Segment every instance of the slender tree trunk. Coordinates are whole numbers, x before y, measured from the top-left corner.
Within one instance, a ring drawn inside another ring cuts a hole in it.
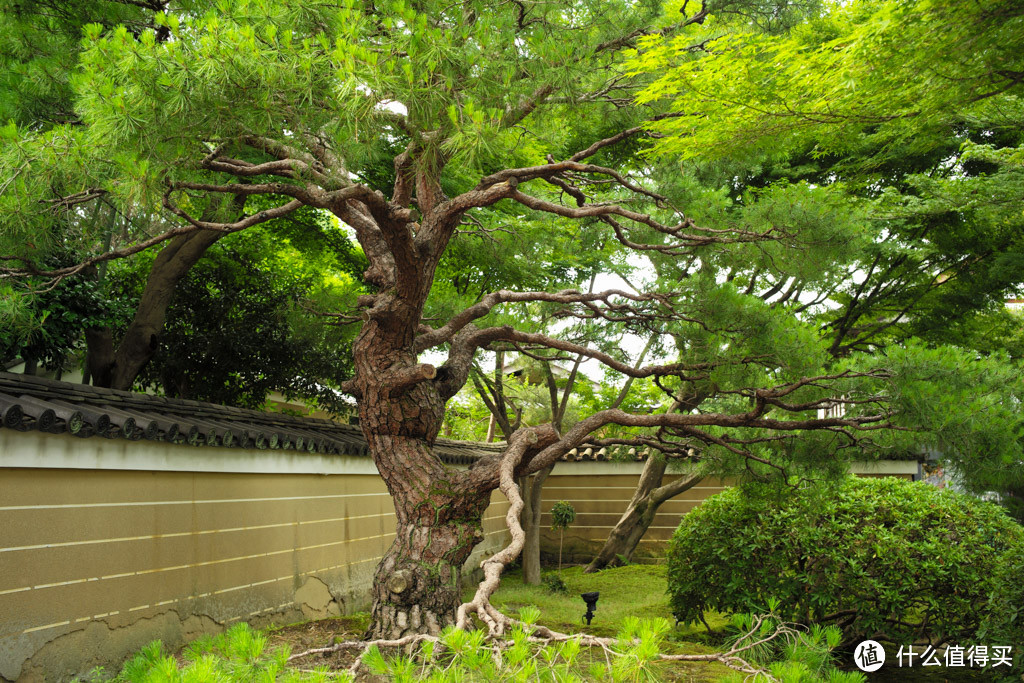
[[[661,504],[699,483],[702,478],[695,476],[683,476],[663,486],[661,484],[668,462],[666,458],[649,456],[645,462],[637,488],[626,510],[613,529],[601,550],[591,563],[585,568],[584,573],[591,573],[609,566],[616,566],[622,560],[629,561],[652,522]],[[699,394],[675,399],[667,412],[694,410],[704,399],[704,395]],[[633,378],[629,378],[613,404],[619,406],[627,394]],[[651,337],[640,356],[637,368],[651,348],[654,338]]]
[[[167,311],[177,284],[214,243],[226,234],[219,231],[201,230],[173,238],[160,252],[154,262],[133,319],[120,342],[115,348],[111,330],[103,329],[88,331],[86,337],[88,350],[86,363],[94,385],[126,390],[130,389],[135,379],[157,350]]]
[[[694,475],[681,477],[664,485],[660,485],[667,466],[667,458],[648,457],[646,461],[636,490],[626,510],[613,529],[601,550],[584,571],[589,574],[609,566],[615,566],[623,560],[629,561],[654,519],[661,504],[699,483],[701,477]]]
[[[82,380],[88,384],[90,380],[96,386],[110,387],[111,373],[114,365],[115,351],[113,339],[113,332],[109,327],[86,329],[85,336],[87,348],[85,376]]]
[[[542,490],[543,484],[553,469],[553,465],[544,469],[531,477],[522,477],[520,486],[524,499],[524,507],[522,515],[522,526],[525,532],[525,540],[523,552],[523,582],[530,585],[538,585],[541,580],[540,545],[540,533]]]
[[[540,543],[541,531],[541,509],[543,485],[555,466],[551,465],[524,481],[521,487],[524,502],[521,523],[525,533],[525,540],[522,554],[523,560],[523,582],[529,585],[539,585],[541,581]],[[549,365],[544,366],[546,383],[548,387],[552,416],[552,425],[561,433],[570,393],[575,383],[575,379],[583,356],[579,356],[574,363],[561,399],[559,399],[557,386]]]

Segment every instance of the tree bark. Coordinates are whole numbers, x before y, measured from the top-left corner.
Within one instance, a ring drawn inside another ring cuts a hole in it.
[[[94,385],[124,390],[129,390],[140,372],[156,352],[170,302],[177,284],[214,243],[226,234],[220,231],[201,230],[174,237],[159,253],[153,264],[134,317],[119,344],[114,349],[111,331],[104,329],[93,330],[86,333],[88,351],[86,364]]]
[[[405,437],[377,438],[377,447],[390,449],[391,455],[411,465],[413,474],[399,483],[391,475],[385,478],[395,496],[395,506],[398,519],[396,539],[377,567],[373,588],[372,624],[366,637],[395,639],[415,633],[439,634],[443,628],[453,623],[461,598],[462,568],[475,546],[483,540],[482,515],[489,503],[489,496],[460,496],[456,481],[435,478],[425,464],[422,441]]]
[[[443,420],[445,399],[439,390],[444,380],[432,366],[418,363],[412,349],[413,334],[431,279],[430,274],[419,283],[425,290],[415,291],[416,283],[403,283],[411,289],[404,297],[391,293],[379,294],[354,343],[353,350],[356,373],[351,388],[358,397],[360,424],[375,464],[394,501],[397,524],[395,541],[377,567],[373,591],[372,621],[367,638],[395,638],[414,633],[436,633],[453,622],[461,599],[461,571],[474,546],[483,539],[482,516],[489,502],[489,491],[466,490],[464,473],[445,466],[431,450]]]
[[[525,584],[538,585],[541,580],[540,545],[540,530],[542,491],[543,484],[554,467],[549,466],[531,477],[524,477],[520,479],[520,487],[523,492],[524,504],[522,524],[525,534],[525,541],[523,551],[523,580]]]
[[[646,461],[636,490],[626,510],[613,529],[601,550],[584,571],[589,573],[630,561],[641,540],[651,525],[660,506],[664,502],[696,485],[703,478],[695,475],[683,476],[664,485],[660,485],[667,466],[667,459],[650,456]]]
[[[543,485],[555,466],[552,464],[528,478],[523,478],[521,487],[524,503],[521,525],[525,533],[525,541],[522,554],[523,560],[523,582],[529,585],[539,585],[541,581],[540,543],[541,531],[541,509]],[[569,375],[567,383],[560,400],[556,383],[549,365],[544,365],[545,378],[549,392],[553,427],[561,434],[570,393],[575,384],[575,380],[583,357],[578,356]],[[591,280],[591,291],[594,286]]]
[[[90,381],[96,386],[110,387],[111,373],[114,365],[115,351],[113,339],[113,333],[110,328],[104,327],[102,328],[90,328],[85,331],[85,336],[87,347],[85,378],[83,380],[87,385]]]

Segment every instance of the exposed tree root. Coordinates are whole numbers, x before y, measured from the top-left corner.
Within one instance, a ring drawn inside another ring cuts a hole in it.
[[[438,642],[439,637],[427,634],[415,634],[392,640],[383,639],[373,640],[347,641],[336,643],[330,646],[315,648],[291,655],[288,659],[289,662],[314,655],[332,653],[347,650],[359,650],[355,660],[348,670],[354,676],[362,665],[363,658],[368,650],[375,646],[379,648],[400,647],[410,647],[426,641]]]

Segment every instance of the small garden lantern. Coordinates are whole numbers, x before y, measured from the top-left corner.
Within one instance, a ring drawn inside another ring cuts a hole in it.
[[[582,616],[588,626],[590,625],[596,609],[596,604],[599,597],[599,592],[593,591],[595,592],[590,592],[581,594],[582,599],[584,600],[587,606],[587,612]]]

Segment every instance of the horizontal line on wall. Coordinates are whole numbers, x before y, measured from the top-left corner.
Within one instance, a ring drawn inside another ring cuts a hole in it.
[[[576,510],[576,516],[578,517],[586,515],[592,516],[597,515],[622,515],[626,510],[624,506],[621,511],[618,510],[605,512],[589,510]],[[687,512],[679,511],[658,511],[655,515],[662,515],[679,516],[687,514]],[[550,516],[550,511],[542,512],[542,516]]]
[[[576,516],[578,517],[586,515],[621,515],[626,511],[626,506],[624,505],[621,510],[611,511],[606,512],[582,510],[576,510]],[[679,511],[658,511],[656,515],[683,515],[687,512]],[[546,511],[542,512],[542,516],[550,516],[550,512]],[[593,501],[596,502],[617,502],[615,501]],[[620,501],[625,504],[628,501]]]
[[[272,606],[264,609],[251,612],[247,615],[241,615],[227,620],[226,623],[230,623],[269,612],[279,611],[285,608],[295,605],[295,601],[290,601],[276,606]]]
[[[549,478],[543,488],[543,492],[547,493],[554,490],[585,490],[598,488],[601,489],[615,489],[635,491],[637,486],[597,486],[593,485],[587,486],[564,486],[550,483],[552,478]],[[688,491],[701,490],[710,490],[722,491],[727,490],[720,486],[694,486],[687,489]]]
[[[642,543],[659,543],[666,544],[668,541],[668,539],[653,539],[643,538],[639,541]],[[607,537],[599,537],[597,538],[590,538],[578,539],[576,540],[590,541],[604,544],[607,540]]]
[[[140,570],[96,577],[85,578],[17,588],[0,591],[0,595],[21,592],[28,590],[37,590],[111,579],[124,578],[184,569],[188,569],[232,562],[273,556],[363,541],[394,536],[394,531],[390,533],[331,542],[281,550],[207,561],[203,562]]]
[[[240,585],[192,596],[167,600],[152,604],[138,606],[127,609],[74,619],[74,623],[93,621],[117,615],[123,612],[131,612],[199,599],[216,595],[296,578],[294,574],[287,575],[263,581]],[[344,567],[380,560],[384,555],[300,573],[298,576],[307,576]],[[23,634],[70,624],[70,620],[22,630],[20,634]],[[248,617],[295,603],[289,602],[274,608],[269,608],[250,613]],[[19,634],[19,632],[12,632],[0,635],[0,639]],[[236,617],[230,621],[245,617]]]
[[[153,501],[133,501],[102,503],[50,504],[15,506],[0,506],[0,511],[89,508],[114,507],[126,507],[176,505],[207,504],[295,501],[308,500],[390,496],[386,491],[381,493],[345,494],[336,494],[313,496],[300,496],[278,497],[215,499],[197,500]]]
[[[66,621],[35,627],[29,629],[25,629],[22,633],[29,633],[33,632],[61,626],[70,624],[71,623],[68,619]]]
[[[647,530],[673,530],[677,529],[677,526],[649,526]],[[612,529],[616,527],[613,525],[587,525],[586,528],[589,529]],[[544,529],[541,531],[547,532],[550,530]],[[554,534],[554,531],[550,531],[550,533]]]
[[[375,518],[376,517],[395,516],[390,512],[367,515],[351,516],[294,522],[287,522],[261,525],[192,531],[100,539],[48,543],[4,548],[0,548],[0,553],[27,550],[68,547],[108,543],[183,537],[268,529],[352,520]]]
[[[626,500],[606,500],[587,500],[583,501],[575,500],[569,500],[565,502],[586,504],[589,503],[622,503],[624,512],[626,506],[630,502]],[[621,514],[614,512],[603,512],[588,510],[577,510],[577,515],[594,514]],[[671,502],[686,503],[694,503],[699,504],[704,501],[698,500],[694,501],[690,500],[679,500]],[[678,514],[669,512],[659,512],[658,514]],[[543,511],[542,515],[549,515],[550,511]]]
[[[187,597],[162,601],[154,604],[136,606],[122,611],[126,613],[204,598],[295,578],[294,573],[272,579],[240,585]],[[299,576],[307,576],[374,561],[382,559],[383,555],[299,573]],[[292,601],[277,606],[251,612],[247,615],[231,618],[228,622],[240,620],[248,616],[253,616],[287,607],[296,603]],[[71,620],[21,630],[20,635],[70,624]],[[74,619],[74,623],[92,621],[120,614],[120,610],[112,612]],[[484,534],[487,536],[508,531],[504,528]],[[4,638],[20,634],[17,632],[0,635]]]
[[[281,550],[235,557],[181,565],[140,570],[96,577],[84,578],[58,582],[8,589],[0,591],[0,596],[30,590],[37,590],[96,581],[130,577],[176,570],[194,568],[243,560],[274,556],[288,553],[321,548],[374,539],[395,536],[395,531],[389,533],[331,542]],[[501,515],[482,519],[482,522],[503,518]],[[488,533],[484,536],[506,531],[505,527]]]

